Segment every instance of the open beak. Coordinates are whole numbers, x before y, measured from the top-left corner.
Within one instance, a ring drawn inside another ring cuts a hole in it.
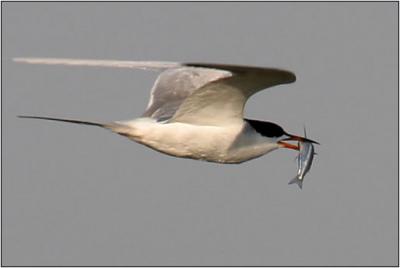
[[[296,145],[294,145],[290,143],[284,142],[287,141],[292,141],[307,142],[312,143],[319,144],[318,142],[311,140],[307,138],[293,135],[287,134],[286,134],[288,137],[278,141],[278,143],[281,147],[289,149],[298,150],[300,149],[298,144]]]

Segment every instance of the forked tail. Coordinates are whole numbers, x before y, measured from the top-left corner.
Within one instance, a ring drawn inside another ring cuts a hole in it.
[[[294,184],[294,183],[298,185],[301,190],[302,188],[303,180],[298,177],[300,176],[297,176],[290,181],[289,182],[288,184]]]
[[[118,123],[114,122],[108,123],[103,123],[88,121],[60,118],[47,117],[37,116],[32,116],[20,115],[19,118],[37,119],[64,122],[76,124],[95,126],[107,129],[112,131],[118,134],[129,137],[132,130],[132,129],[125,125]]]
[[[96,126],[106,128],[108,124],[99,123],[95,122],[86,121],[69,119],[58,118],[46,117],[36,116],[32,116],[20,115],[19,118],[39,119],[46,120],[58,121],[71,123],[89,125]]]

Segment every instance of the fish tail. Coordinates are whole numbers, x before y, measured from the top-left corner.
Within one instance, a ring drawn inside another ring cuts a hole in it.
[[[292,180],[290,180],[288,184],[294,184],[294,183],[298,185],[301,190],[302,188],[303,180],[300,179],[299,176],[294,177]]]

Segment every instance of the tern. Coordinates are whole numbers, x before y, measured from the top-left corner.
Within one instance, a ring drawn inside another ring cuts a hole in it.
[[[289,143],[293,141],[318,143],[305,137],[289,134],[280,126],[274,123],[249,119],[243,117],[244,106],[249,97],[262,90],[273,86],[295,82],[296,78],[292,72],[280,69],[220,64],[166,62],[144,61],[87,60],[81,59],[32,58],[14,58],[15,62],[34,64],[105,67],[140,69],[160,71],[160,73],[151,90],[149,102],[145,111],[141,117],[132,120],[104,123],[69,119],[38,116],[18,116],[24,118],[52,120],[101,127],[126,137],[134,141],[171,156],[221,163],[241,163],[261,156],[280,148],[299,150],[299,146]]]

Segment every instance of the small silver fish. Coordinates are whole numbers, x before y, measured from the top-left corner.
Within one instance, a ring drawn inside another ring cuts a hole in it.
[[[311,167],[315,153],[313,144],[309,142],[299,142],[299,153],[297,157],[298,170],[297,173],[296,177],[291,180],[288,184],[291,184],[295,183],[298,185],[300,189],[302,189],[303,179],[306,173],[308,173]],[[305,135],[306,138],[306,133],[304,129]]]

